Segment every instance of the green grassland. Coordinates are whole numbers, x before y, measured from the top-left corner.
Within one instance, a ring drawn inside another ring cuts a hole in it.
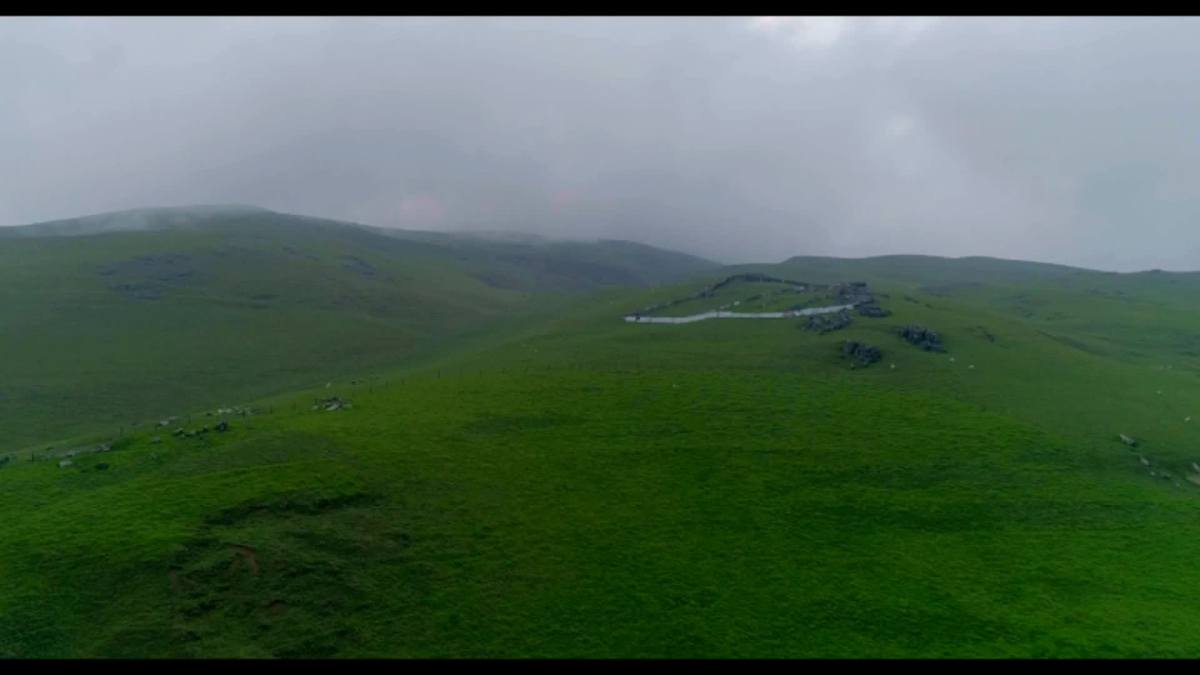
[[[612,285],[511,303],[521,309],[462,330],[459,337],[385,360],[334,362],[303,390],[268,372],[278,394],[256,399],[215,379],[196,385],[205,394],[134,415],[139,421],[174,413],[196,437],[178,437],[149,423],[80,435],[46,434],[21,452],[111,442],[111,451],[74,457],[72,466],[16,454],[0,471],[0,656],[468,657],[1196,657],[1200,618],[1200,488],[1185,479],[1200,456],[1200,357],[1192,343],[1200,325],[1190,309],[1200,287],[1196,274],[1119,275],[1005,260],[896,257],[861,260],[793,259],[780,265],[713,269],[688,282],[641,288]],[[826,336],[802,330],[803,318],[644,326],[621,321],[625,313],[687,295],[737,270],[817,282],[868,281],[891,317],[865,318]],[[914,322],[941,332],[947,353],[923,352],[901,340],[897,329]],[[883,361],[853,370],[839,351],[846,338],[881,347]],[[400,301],[424,286],[381,283],[381,302]],[[204,406],[250,405],[249,416],[205,415]],[[329,337],[348,353],[363,349],[361,333]],[[313,403],[336,395],[352,406],[331,412]],[[449,300],[470,307],[474,297],[463,283]],[[1135,451],[1118,442],[1118,432],[1140,439]],[[263,284],[287,276],[264,268]],[[179,346],[180,359],[205,345]]]
[[[0,403],[0,453],[34,442],[67,436],[103,426],[117,430],[135,421],[189,407],[209,407],[320,383],[335,376],[367,372],[448,347],[456,341],[528,311],[553,306],[571,294],[611,285],[640,286],[682,278],[714,266],[706,261],[627,242],[553,242],[525,244],[379,230],[267,211],[228,208],[149,210],[0,230]],[[134,232],[115,229],[122,221],[142,227]]]
[[[734,281],[707,296],[690,298],[647,314],[655,316],[686,316],[720,309],[736,312],[762,312],[781,311],[816,301],[820,293],[803,291],[789,284],[773,282],[756,282]]]

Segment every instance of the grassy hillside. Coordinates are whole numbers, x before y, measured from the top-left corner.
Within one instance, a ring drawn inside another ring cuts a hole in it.
[[[689,256],[629,243],[504,243],[452,237],[440,242],[422,241],[421,233],[385,232],[348,224],[238,207],[143,210],[0,230],[0,377],[0,452],[101,427],[117,430],[133,422],[188,407],[214,407],[401,363],[430,350],[447,349],[456,340],[527,312],[547,311],[569,294],[610,285],[644,285],[685,277],[714,265]]]
[[[0,654],[47,656],[1196,656],[1200,487],[1185,479],[1199,459],[1200,383],[1187,335],[1200,327],[1186,310],[1196,291],[1192,274],[1115,275],[988,260],[793,261],[757,268],[804,281],[867,280],[892,314],[822,336],[799,328],[802,320],[715,320],[680,326],[626,324],[623,313],[686,295],[729,271],[670,288],[601,290],[475,337],[407,366],[259,401],[252,415],[199,415],[177,422],[196,436],[147,427],[80,438],[74,445],[113,443],[110,452],[33,460],[21,457],[0,468],[0,555],[7,583],[0,588]],[[912,322],[942,333],[947,353],[919,351],[896,334]],[[852,370],[839,352],[846,338],[879,346],[884,360]],[[313,403],[333,396],[352,404],[332,411]],[[1135,451],[1119,443],[1118,432],[1140,439]]]

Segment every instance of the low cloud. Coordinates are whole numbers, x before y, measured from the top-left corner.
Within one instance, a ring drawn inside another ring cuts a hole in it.
[[[797,254],[859,256],[898,253],[1001,256],[1119,269],[1200,269],[1200,242],[1195,227],[1200,179],[1200,71],[1200,23],[1181,18],[624,18],[395,18],[7,19],[0,21],[0,148],[0,224],[11,225],[114,209],[190,203],[241,203],[393,227],[521,230],[550,236],[632,238],[730,262],[779,260]]]

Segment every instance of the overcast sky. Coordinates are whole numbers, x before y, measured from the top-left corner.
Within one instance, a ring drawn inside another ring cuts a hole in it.
[[[379,225],[423,229],[502,229],[563,236],[633,239],[730,262],[775,261],[797,254],[855,256],[901,253],[998,256],[1115,269],[1200,269],[1200,20],[1117,18],[818,18],[561,18],[346,18],[0,19],[0,226],[127,208],[202,203],[239,203]]]

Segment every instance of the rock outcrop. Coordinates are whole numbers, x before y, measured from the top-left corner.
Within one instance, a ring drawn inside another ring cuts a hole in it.
[[[865,282],[851,282],[847,284],[840,284],[835,286],[831,289],[836,297],[838,304],[848,304],[857,305],[875,302],[874,296]]]
[[[916,325],[910,325],[900,329],[900,336],[913,345],[926,351],[937,352],[946,352],[945,348],[938,333],[932,330]]]
[[[848,311],[844,310],[835,313],[811,315],[805,324],[805,329],[816,331],[822,334],[845,328],[851,324],[852,320]]]
[[[851,357],[853,365],[867,366],[882,359],[882,353],[879,348],[855,341],[846,341],[843,345],[842,351],[844,356]]]
[[[350,403],[335,396],[327,399],[316,399],[312,408],[314,410],[335,411],[351,407]]]

